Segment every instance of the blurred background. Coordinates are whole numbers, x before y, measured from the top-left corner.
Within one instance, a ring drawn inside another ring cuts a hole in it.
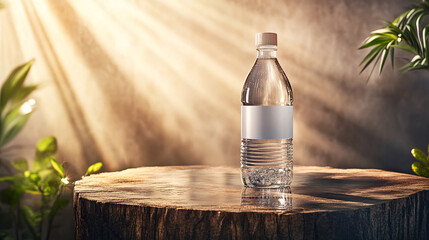
[[[328,166],[344,168],[376,168],[411,173],[411,147],[425,148],[429,142],[429,97],[429,76],[423,72],[402,75],[388,67],[379,78],[376,74],[367,82],[368,71],[360,75],[359,63],[369,50],[357,50],[370,31],[384,26],[383,20],[392,20],[412,4],[408,1],[393,0],[302,0],[298,1],[192,0],[173,1],[113,0],[9,0],[0,12],[0,79],[4,80],[12,68],[32,58],[36,59],[28,83],[41,83],[42,87],[33,95],[37,102],[37,108],[26,127],[10,145],[19,145],[23,148],[14,154],[32,158],[37,140],[48,135],[57,136],[59,144],[59,162],[65,162],[70,176],[77,178],[92,163],[99,161],[104,163],[103,171],[114,171],[139,166],[201,164],[239,166],[240,156],[240,94],[243,83],[255,60],[254,36],[256,32],[269,31],[278,33],[278,58],[292,85],[294,96],[294,164]]]

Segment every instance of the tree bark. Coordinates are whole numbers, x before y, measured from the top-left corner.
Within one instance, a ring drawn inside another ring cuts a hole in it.
[[[192,166],[181,167],[146,167],[89,176],[76,183],[74,194],[75,239],[427,239],[429,235],[428,229],[429,197],[429,180],[417,176],[371,169],[338,169],[327,167],[310,167],[296,166],[294,170],[294,179],[291,188],[277,189],[243,189],[240,179],[239,169],[224,167]]]

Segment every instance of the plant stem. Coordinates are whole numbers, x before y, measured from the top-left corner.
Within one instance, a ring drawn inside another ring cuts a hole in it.
[[[48,222],[47,233],[46,240],[49,240],[50,238],[51,228],[53,221],[55,217],[55,212],[54,215],[50,218]]]
[[[40,239],[40,236],[38,236],[34,228],[30,223],[28,220],[25,216],[24,214],[23,218],[27,226],[30,230],[31,234],[32,234],[34,239]]]
[[[18,240],[20,239],[19,232],[19,225],[20,219],[19,215],[20,217],[19,211],[20,213],[20,201],[18,201],[16,216],[16,224],[15,229],[16,239]]]
[[[51,227],[56,214],[56,210],[54,209],[52,209],[51,216],[49,217],[47,231],[47,235],[46,240],[49,240],[50,238]],[[54,202],[54,206],[55,204],[61,196],[62,194],[63,189],[63,185],[61,184],[59,193],[56,197]]]
[[[41,215],[41,220],[39,226],[39,234],[41,239],[42,239],[43,233],[43,224],[45,216],[44,217],[45,201],[44,191],[39,187],[39,190],[41,193],[42,202],[40,211]]]

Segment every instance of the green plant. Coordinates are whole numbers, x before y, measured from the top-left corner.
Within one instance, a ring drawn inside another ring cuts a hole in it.
[[[8,187],[2,190],[0,196],[1,202],[9,207],[7,212],[3,212],[2,219],[9,219],[9,226],[1,232],[0,236],[18,239],[24,239],[28,238],[37,239],[49,239],[51,235],[52,224],[57,213],[68,205],[69,200],[63,197],[63,190],[66,186],[70,186],[69,179],[65,176],[64,167],[55,160],[55,156],[57,149],[57,140],[53,137],[46,137],[38,142],[35,157],[31,169],[27,160],[22,158],[12,161],[12,165],[18,172],[14,175],[0,178],[0,182],[8,182]],[[39,197],[39,204],[34,206],[23,204],[23,199],[28,194]],[[90,166],[86,172],[85,176],[98,171],[102,167],[102,163],[97,163]]]
[[[11,148],[5,148],[4,146],[12,140],[23,128],[27,122],[32,112],[35,103],[35,99],[28,99],[28,97],[39,85],[33,85],[25,86],[24,83],[34,61],[35,60],[31,60],[15,68],[9,75],[4,82],[0,91],[0,164],[7,170],[7,164],[5,164],[6,159],[4,157]]]
[[[372,48],[359,65],[363,65],[361,73],[372,64],[372,68],[368,77],[368,81],[379,62],[379,74],[381,74],[386,60],[390,53],[390,59],[393,69],[395,60],[395,49],[403,50],[412,56],[405,65],[400,68],[403,73],[416,70],[429,70],[429,50],[428,46],[429,36],[429,24],[423,27],[421,24],[423,20],[429,13],[429,0],[424,0],[410,9],[401,14],[393,22],[385,21],[387,26],[383,28],[373,31],[368,38],[367,37],[359,49]],[[429,178],[429,160],[423,151],[415,148],[411,150],[412,155],[419,161],[412,164],[412,169],[417,175]]]
[[[424,0],[412,8],[404,12],[392,22],[386,21],[387,26],[372,32],[359,49],[372,48],[372,49],[361,62],[362,68],[361,73],[369,66],[372,64],[372,69],[369,75],[368,80],[379,61],[379,75],[382,71],[386,60],[390,53],[392,68],[394,67],[395,57],[395,49],[399,49],[408,52],[412,56],[407,64],[403,65],[400,69],[404,72],[415,70],[429,70],[429,51],[428,47],[429,25],[422,27],[421,25],[422,21],[429,13],[429,0]]]
[[[416,174],[416,175],[429,178],[429,145],[428,148],[428,154],[425,154],[422,150],[415,148],[411,150],[411,153],[414,158],[418,160],[418,161],[413,163],[412,165],[412,169]]]
[[[9,175],[0,178],[3,187],[0,191],[0,239],[50,239],[52,226],[57,212],[68,205],[69,200],[63,197],[63,191],[66,186],[70,186],[69,180],[65,175],[63,166],[56,161],[55,157],[57,150],[57,140],[53,137],[46,137],[39,141],[31,168],[27,159],[21,158],[8,162],[5,156],[14,147],[5,147],[24,127],[33,111],[35,100],[27,98],[39,86],[35,85],[23,85],[34,61],[30,60],[14,69],[4,82],[0,91],[0,162]],[[100,170],[102,163],[97,163],[90,166],[85,174],[85,176]]]
[[[23,128],[32,112],[35,101],[31,99],[30,100],[26,100],[29,95],[39,86],[35,85],[24,86],[24,82],[34,61],[35,60],[30,60],[30,61],[14,69],[8,77],[2,86],[0,94],[0,116],[1,120],[0,139],[0,148],[1,148],[15,137]]]

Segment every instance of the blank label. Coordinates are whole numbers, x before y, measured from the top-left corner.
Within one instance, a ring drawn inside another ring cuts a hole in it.
[[[293,106],[241,106],[241,138],[252,139],[289,139],[293,138]]]

